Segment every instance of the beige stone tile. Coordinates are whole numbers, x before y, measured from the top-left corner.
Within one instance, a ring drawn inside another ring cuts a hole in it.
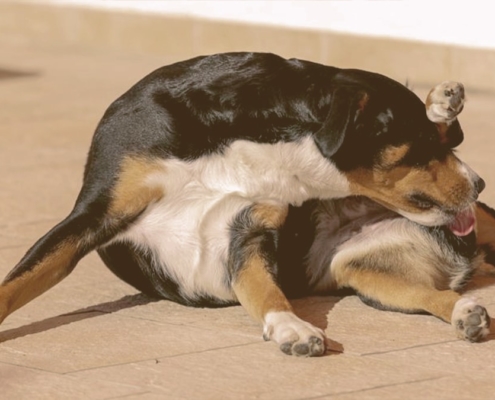
[[[492,379],[481,379],[473,374],[469,376],[449,376],[438,378],[415,381],[397,385],[393,385],[362,391],[355,391],[351,390],[347,393],[335,395],[329,398],[339,400],[352,400],[356,399],[377,400],[394,400],[398,398],[411,399],[462,400],[470,400],[474,399],[483,400],[488,400],[493,398],[493,393],[495,386]]]
[[[123,397],[144,392],[139,386],[135,386],[122,382],[117,383],[101,380],[97,377],[90,380],[61,375],[44,371],[35,370],[12,365],[4,364],[0,362],[0,374],[1,396],[5,399],[31,399],[35,400],[42,399],[50,400],[65,399],[105,399],[117,397]]]
[[[83,315],[75,322],[59,326],[12,340],[6,341],[0,344],[0,362],[29,367],[49,371],[63,373],[112,365],[118,365],[171,356],[200,352],[252,343],[254,339],[228,333],[207,331],[193,327],[173,325],[94,312]]]
[[[32,213],[21,214],[17,215],[13,214],[12,210],[23,207],[12,206],[15,202],[15,198],[7,199],[4,209],[11,215],[12,219],[0,222],[0,257],[2,257],[1,250],[5,250],[13,249],[14,253],[10,261],[15,262],[43,235],[56,225],[61,220],[62,216],[58,217],[42,216],[37,214],[35,209],[36,203],[21,197],[18,203],[22,203],[25,208],[33,207]],[[24,222],[19,220],[24,216],[29,216],[34,219]],[[8,265],[1,265],[0,272],[4,268],[8,268]]]
[[[466,85],[471,85],[482,89],[489,88],[493,89],[495,86],[495,77],[493,73],[495,62],[495,51],[486,49],[479,49],[460,47],[453,47],[451,50],[451,62],[452,76],[462,77],[462,79]]]
[[[369,70],[387,75],[401,82],[422,83],[435,83],[450,79],[449,62],[449,47],[433,45],[410,41],[403,41],[385,38],[377,38],[327,33],[324,40],[325,57],[323,62],[329,65],[348,68],[356,68]]]
[[[433,345],[419,346],[397,351],[383,352],[377,352],[368,356],[374,359],[379,360],[397,363],[407,363],[413,368],[428,368],[433,371],[437,371],[444,374],[456,374],[462,376],[475,377],[478,379],[488,379],[492,378],[495,371],[495,345],[494,334],[492,333],[487,341],[479,343],[470,343],[460,340],[443,343],[438,343]],[[416,330],[416,334],[422,334]]]
[[[29,222],[60,221],[68,215],[72,208],[80,188],[82,168],[78,167],[70,168],[62,168],[58,166],[47,166],[25,170],[14,170],[1,177],[0,181],[6,190],[0,191],[0,214],[2,218],[0,224],[13,226],[11,230],[17,236],[22,236],[20,225]]]
[[[197,53],[202,54],[209,54],[232,51],[249,51],[272,52],[288,58],[294,57],[304,59],[316,61],[321,61],[322,35],[317,31],[302,31],[265,26],[207,21],[198,21],[196,27],[197,31],[195,39],[195,48]]]
[[[88,379],[97,376],[110,382],[124,381],[130,384],[139,384],[156,393],[189,398],[216,399],[295,399],[308,398],[342,392],[352,388],[356,390],[376,387],[386,384],[390,385],[442,376],[439,372],[432,373],[426,369],[412,369],[393,363],[381,363],[367,358],[339,355],[308,359],[294,358],[283,354],[270,343],[257,343],[251,345],[221,349],[194,354],[158,359],[158,363],[154,361],[150,361],[75,373],[69,375]]]
[[[2,42],[21,44],[38,44],[57,43],[82,48],[88,48],[122,50],[127,52],[170,55],[185,57],[192,56],[194,30],[192,28],[193,20],[186,18],[172,18],[164,16],[138,13],[114,12],[94,8],[78,7],[66,7],[62,6],[54,7],[41,4],[17,4],[11,1],[0,3],[0,30]]]
[[[125,13],[114,13],[111,17],[110,32],[108,32],[108,43],[106,43],[109,48],[135,52],[141,54],[161,54],[169,57],[188,58],[195,56],[194,51],[195,20],[187,18],[171,17],[160,15],[139,14]],[[84,25],[88,43],[94,46],[96,44],[101,45],[101,37],[94,34],[93,27],[96,25],[91,21]]]
[[[134,395],[126,396],[125,395],[125,400],[169,400],[167,399],[176,400],[186,400],[186,398],[177,396],[176,394],[172,394],[169,396],[162,393],[158,394],[158,393],[145,392]]]

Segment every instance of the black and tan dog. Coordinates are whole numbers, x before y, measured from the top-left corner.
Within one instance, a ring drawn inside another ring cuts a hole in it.
[[[88,252],[96,249],[107,266],[119,277],[145,293],[186,304],[217,306],[240,302],[264,327],[265,337],[277,342],[285,352],[300,355],[321,355],[324,351],[324,333],[295,316],[283,291],[308,293],[336,286],[351,286],[369,302],[404,311],[426,310],[454,324],[470,341],[485,335],[488,318],[484,309],[446,289],[458,287],[478,258],[472,233],[475,215],[471,207],[485,183],[453,154],[452,148],[462,142],[462,131],[456,117],[465,103],[463,85],[446,82],[433,89],[425,104],[404,86],[381,75],[358,70],[344,70],[295,59],[287,60],[271,54],[235,53],[202,57],[160,68],[136,84],[109,107],[96,130],[87,161],[82,190],[70,215],[46,234],[28,252],[0,286],[0,320],[62,280]],[[387,208],[362,198],[343,199],[350,196],[366,196]]]

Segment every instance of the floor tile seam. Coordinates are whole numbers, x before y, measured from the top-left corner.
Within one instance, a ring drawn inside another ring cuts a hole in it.
[[[116,312],[108,312],[100,310],[96,310],[103,313],[114,314],[118,315],[119,317],[123,317],[133,319],[152,322],[160,324],[176,326],[177,327],[187,327],[193,328],[197,330],[212,332],[218,332],[218,329],[209,328],[204,326],[200,326],[192,324],[171,322],[166,321],[147,318],[129,315],[121,315]],[[259,337],[260,341],[262,340],[261,327],[259,336],[240,332],[239,333],[231,331],[223,332],[224,333],[233,334],[237,336],[255,338]]]
[[[154,392],[147,390],[148,391],[137,392],[139,393],[134,393],[123,395],[115,396],[105,397],[101,400],[117,400],[121,399],[124,400],[127,398],[135,396],[138,396],[150,394],[154,394]]]
[[[23,364],[18,364],[13,362],[9,362],[2,360],[1,359],[1,352],[0,354],[0,366],[5,365],[13,367],[22,368],[27,369],[33,371],[45,373],[56,376],[61,376],[66,375],[63,373],[32,366]],[[1,349],[1,345],[0,343],[0,347]]]
[[[439,376],[428,378],[419,379],[408,381],[399,382],[388,384],[378,385],[371,387],[357,390],[345,391],[334,393],[325,394],[312,397],[305,397],[297,400],[315,400],[325,398],[333,397],[343,395],[363,393],[378,389],[393,387],[411,385],[424,382],[440,380],[452,375],[439,375]]]
[[[364,353],[358,353],[361,357],[377,356],[385,354],[403,352],[403,351],[407,351],[412,349],[430,347],[449,343],[462,342],[462,340],[460,339],[450,339],[452,340],[447,340],[443,341],[428,343],[405,347],[394,349],[389,350],[372,352]]]
[[[25,369],[41,373],[68,379],[73,380],[77,380],[82,382],[86,382],[97,381],[104,382],[107,381],[99,378],[88,378],[83,376],[71,375],[71,373],[61,372],[54,371],[22,364],[16,364],[16,363],[1,361],[0,359],[0,366],[5,365],[23,369]],[[125,383],[121,381],[111,381],[112,384],[117,384],[125,387],[138,389],[142,389],[142,387],[137,385]]]
[[[178,354],[169,355],[165,356],[158,356],[136,360],[129,362],[125,362],[106,365],[102,366],[98,366],[58,373],[61,375],[73,376],[78,376],[78,374],[90,371],[103,370],[116,367],[128,365],[134,365],[149,362],[155,362],[155,364],[160,364],[166,360],[176,358],[215,351],[241,347],[253,345],[259,342],[252,342],[250,343],[246,343],[212,348],[196,351],[186,352]]]

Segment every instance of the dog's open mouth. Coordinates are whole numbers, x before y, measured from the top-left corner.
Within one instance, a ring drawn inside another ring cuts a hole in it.
[[[475,222],[475,215],[473,210],[470,206],[456,215],[454,220],[447,226],[455,235],[460,236],[465,236],[469,234],[474,230]]]

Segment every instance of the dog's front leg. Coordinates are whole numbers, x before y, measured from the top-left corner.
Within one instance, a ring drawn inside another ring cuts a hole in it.
[[[319,356],[325,352],[325,343],[323,331],[302,320],[295,315],[289,302],[276,282],[277,278],[276,251],[278,236],[278,230],[284,221],[287,213],[287,207],[273,204],[257,204],[242,211],[237,217],[231,227],[231,240],[229,254],[229,265],[232,276],[232,287],[238,300],[251,316],[263,324],[264,336],[265,340],[272,340],[276,342],[284,353],[299,356]]]

